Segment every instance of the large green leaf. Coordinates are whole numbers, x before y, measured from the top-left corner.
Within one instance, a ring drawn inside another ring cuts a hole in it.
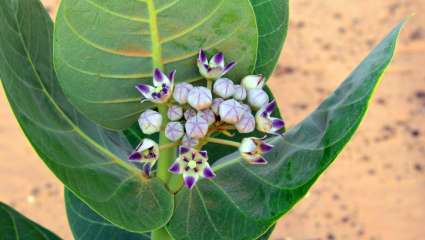
[[[369,101],[382,75],[392,59],[398,35],[403,23],[400,23],[372,52],[335,92],[328,98],[307,118],[280,137],[276,137],[271,141],[275,146],[273,151],[265,157],[270,161],[266,166],[252,166],[247,164],[242,160],[237,152],[222,159],[215,163],[213,167],[217,173],[217,177],[211,181],[200,181],[195,188],[191,191],[185,189],[176,194],[175,201],[176,207],[174,215],[167,227],[172,236],[176,239],[192,239],[196,240],[209,239],[255,239],[263,233],[280,217],[290,209],[304,196],[321,173],[329,166],[352,136],[360,123],[367,109]]]
[[[158,228],[167,223],[172,214],[173,204],[172,196],[161,182],[155,179],[145,179],[135,166],[128,164],[125,160],[132,147],[126,139],[123,133],[109,131],[101,128],[84,118],[68,103],[57,82],[53,68],[52,59],[52,33],[53,26],[49,17],[38,0],[4,0],[0,6],[0,77],[12,108],[24,132],[39,155],[60,180],[98,213],[112,222],[133,231],[147,231]]]
[[[60,238],[48,230],[27,218],[15,210],[0,201],[0,239],[3,240],[60,240]]]
[[[103,240],[107,239],[120,240],[150,240],[150,235],[146,233],[135,233],[129,232],[116,226],[97,214],[92,210],[82,201],[71,192],[69,190],[65,190],[65,201],[68,220],[75,239],[78,240]]]
[[[273,71],[279,59],[282,47],[287,34],[289,15],[289,0],[250,0],[253,6],[256,17],[259,37],[257,57],[256,67],[254,72],[258,74],[263,74],[268,78]]]
[[[165,70],[177,69],[177,81],[192,82],[201,79],[196,66],[196,55],[201,47],[212,52],[224,51],[227,59],[232,59],[238,62],[237,68],[231,72],[230,77],[238,80],[245,74],[252,72],[255,66],[258,42],[255,16],[249,0],[147,0],[143,1],[129,0],[114,1],[94,0],[63,0],[59,9],[55,29],[55,66],[61,86],[71,102],[84,114],[96,122],[109,128],[122,129],[132,125],[141,111],[152,105],[148,103],[140,104],[140,95],[134,88],[136,83],[144,82],[151,84],[151,75],[153,67],[164,66]]]

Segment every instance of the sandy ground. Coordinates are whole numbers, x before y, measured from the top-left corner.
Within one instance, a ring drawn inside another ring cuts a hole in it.
[[[287,123],[292,126],[303,118],[348,75],[374,45],[404,16],[417,13],[403,32],[395,59],[372,103],[367,116],[359,131],[335,164],[323,175],[307,197],[279,223],[272,240],[333,240],[337,239],[400,240],[420,240],[425,239],[425,56],[425,0],[320,0],[297,0],[291,2],[291,18],[289,34],[278,69],[269,83],[278,99]],[[66,239],[72,239],[65,216],[61,184],[38,158],[21,132],[1,91],[0,109],[0,199],[11,205]],[[48,1],[44,3],[54,13],[56,0]]]

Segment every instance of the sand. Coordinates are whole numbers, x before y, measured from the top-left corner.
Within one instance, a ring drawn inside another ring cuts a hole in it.
[[[425,117],[425,16],[425,0],[419,0],[320,0],[291,0],[291,16],[289,34],[277,70],[269,83],[275,93],[288,126],[292,126],[301,120],[319,104],[351,71],[378,41],[404,16],[417,13],[403,32],[393,64],[388,71],[380,88],[371,104],[368,114],[358,132],[345,150],[311,190],[308,196],[280,221],[272,240],[332,240],[336,239],[401,240],[425,240]],[[16,208],[31,218],[54,231],[65,239],[72,239],[65,215],[61,184],[38,158],[20,130],[1,90],[0,108],[0,199]],[[56,1],[43,1],[54,15]]]

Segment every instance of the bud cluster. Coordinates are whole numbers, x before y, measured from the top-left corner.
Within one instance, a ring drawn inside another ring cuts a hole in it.
[[[250,75],[243,78],[240,84],[236,84],[231,79],[222,77],[237,65],[233,62],[225,65],[223,53],[215,54],[209,61],[204,50],[199,51],[197,63],[200,73],[208,82],[208,87],[197,86],[187,83],[174,83],[175,70],[166,76],[160,69],[155,69],[153,75],[153,86],[145,84],[140,84],[135,87],[144,97],[142,101],[150,101],[157,104],[162,104],[168,107],[166,115],[150,109],[143,112],[140,116],[138,122],[143,133],[148,135],[163,131],[167,139],[179,146],[179,155],[175,162],[170,166],[169,172],[183,175],[186,187],[192,188],[200,177],[207,178],[215,178],[215,173],[208,163],[208,153],[201,148],[206,144],[210,142],[238,147],[242,158],[252,164],[266,164],[267,160],[262,155],[272,150],[272,146],[263,139],[251,137],[244,138],[241,143],[231,142],[223,139],[211,138],[212,134],[218,132],[230,134],[234,131],[246,134],[256,130],[265,134],[277,134],[284,127],[284,123],[281,119],[270,117],[276,106],[275,100],[270,102],[268,94],[263,90],[265,79],[262,75]],[[152,168],[159,157],[160,145],[149,139],[144,139],[141,143],[129,157],[130,161],[145,162],[144,173],[149,176]]]

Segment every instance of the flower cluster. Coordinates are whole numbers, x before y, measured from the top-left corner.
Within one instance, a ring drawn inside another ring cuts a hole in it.
[[[215,173],[208,163],[208,153],[201,148],[209,142],[234,146],[238,147],[242,158],[252,164],[266,164],[267,160],[263,157],[264,153],[271,151],[273,146],[265,142],[265,138],[246,137],[239,143],[211,137],[213,133],[220,132],[231,136],[234,131],[246,134],[256,130],[265,134],[277,134],[284,126],[284,122],[280,119],[270,116],[276,107],[276,101],[270,101],[268,94],[263,90],[265,79],[262,75],[250,75],[243,78],[239,84],[235,84],[232,80],[223,76],[237,65],[233,62],[226,65],[223,53],[215,54],[209,61],[204,51],[200,50],[197,61],[197,65],[200,73],[208,82],[207,86],[197,86],[187,83],[175,83],[174,79],[176,71],[166,74],[159,69],[155,69],[153,75],[153,86],[145,84],[140,84],[135,87],[143,96],[142,102],[149,101],[167,106],[167,113],[163,114],[151,109],[147,110],[140,115],[138,122],[143,133],[148,135],[163,131],[167,139],[179,146],[178,157],[168,170],[173,174],[183,174],[185,186],[191,189],[201,177],[209,179],[215,177]],[[159,158],[160,146],[152,140],[145,138],[129,157],[129,161],[145,162],[144,171],[147,176],[151,175],[151,170]]]

